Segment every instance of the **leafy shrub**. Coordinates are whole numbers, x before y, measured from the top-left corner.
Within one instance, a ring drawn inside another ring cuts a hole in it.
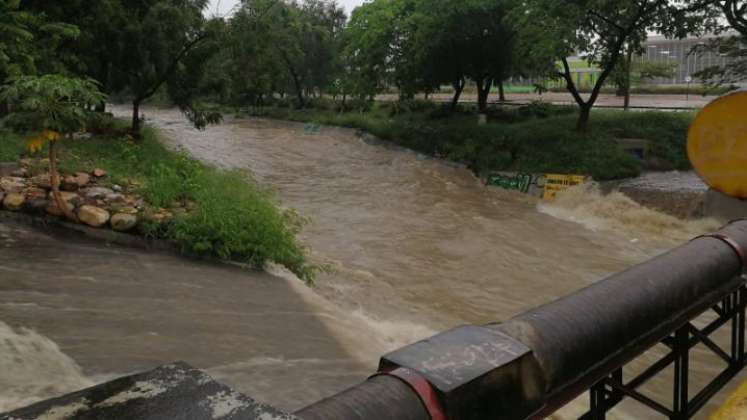
[[[335,111],[339,109],[339,104],[335,101],[331,99],[327,98],[310,98],[307,103],[307,108],[311,108],[324,111]]]
[[[532,101],[531,103],[522,106],[518,108],[519,115],[526,119],[527,118],[547,118],[553,116],[575,114],[576,108],[569,106],[555,105],[547,102],[539,101]]]
[[[518,147],[517,160],[512,164],[515,169],[526,172],[591,174],[596,180],[610,180],[637,176],[641,172],[640,162],[620,149],[609,135],[601,132],[579,133],[573,130],[569,120],[563,121],[556,118],[547,120],[553,123],[533,124],[525,123],[515,128],[511,141]]]
[[[338,102],[338,106],[336,110],[339,112],[349,112],[353,111],[358,112],[368,112],[372,110],[373,106],[373,102],[365,99],[355,98],[347,98],[344,102],[342,101]]]

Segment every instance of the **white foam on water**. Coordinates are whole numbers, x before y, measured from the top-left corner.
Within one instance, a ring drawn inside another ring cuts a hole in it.
[[[538,211],[557,218],[578,223],[591,230],[598,231],[612,231],[624,235],[633,243],[645,239],[658,242],[664,242],[669,246],[686,241],[706,232],[718,229],[722,224],[715,219],[683,220],[643,206],[618,191],[603,195],[596,184],[587,184],[573,187],[559,193],[554,201],[538,203]]]
[[[315,307],[317,315],[337,337],[341,345],[355,358],[364,363],[370,363],[377,360],[383,354],[428,337],[435,335],[438,331],[423,325],[404,320],[379,318],[360,309],[345,311],[337,305],[316,293],[293,274],[282,266],[274,264],[267,267],[267,271],[271,274],[286,280],[292,289],[298,293],[305,302]]]
[[[44,399],[55,397],[94,385],[90,379],[84,376],[79,366],[59,349],[56,343],[32,330],[23,328],[15,329],[0,321],[0,381],[0,413],[22,407]]]

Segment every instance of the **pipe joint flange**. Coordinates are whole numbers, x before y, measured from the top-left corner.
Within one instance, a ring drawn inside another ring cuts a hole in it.
[[[389,367],[373,376],[390,376],[400,380],[409,386],[418,397],[429,415],[431,420],[447,420],[445,412],[437,394],[433,387],[424,377],[413,371],[407,368],[401,367]]]
[[[726,235],[719,233],[712,233],[710,234],[702,235],[695,238],[695,239],[704,238],[712,238],[717,239],[727,244],[735,253],[739,259],[741,264],[741,270],[744,275],[747,271],[747,254],[738,242]]]

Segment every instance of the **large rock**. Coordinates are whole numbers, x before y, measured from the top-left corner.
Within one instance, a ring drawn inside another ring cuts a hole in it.
[[[122,213],[118,213],[111,217],[111,225],[114,230],[124,232],[131,230],[137,225],[138,220],[136,214]]]
[[[108,188],[100,187],[91,187],[81,191],[86,198],[93,199],[104,198],[110,195],[115,194],[114,191]]]
[[[4,197],[3,202],[3,206],[7,209],[13,211],[20,211],[26,199],[24,194],[20,193],[9,193]]]
[[[81,202],[81,197],[77,193],[73,192],[64,191],[60,191],[60,195],[62,200],[73,206],[73,207],[79,205]],[[48,197],[50,201],[53,201],[54,199],[53,193],[50,191]]]
[[[110,218],[110,214],[105,210],[94,206],[88,205],[82,205],[78,211],[78,216],[81,222],[92,227],[98,228],[104,226],[108,222]]]
[[[155,212],[151,211],[148,215],[148,218],[155,223],[164,223],[169,221],[174,218],[174,214],[167,210],[163,209],[159,209]]]
[[[53,216],[63,216],[64,212],[59,208],[54,200],[50,199],[45,209],[46,213]],[[68,202],[64,204],[70,212],[74,212],[74,206]]]
[[[26,182],[24,178],[16,177],[0,177],[0,189],[7,193],[12,192],[19,192],[26,188]]]
[[[120,193],[111,193],[113,194],[109,194],[104,197],[105,201],[109,203],[114,203],[121,204],[126,203],[126,199],[124,195]]]
[[[75,191],[88,185],[90,181],[90,175],[80,172],[74,175],[68,175],[64,177],[61,184],[61,188],[68,191]]]
[[[46,190],[51,189],[51,179],[50,174],[46,173],[47,174],[42,174],[35,176],[31,178],[31,183],[36,186],[41,188],[48,189]]]
[[[76,177],[72,175],[67,175],[62,178],[60,185],[60,189],[66,191],[74,191],[78,190],[79,186]]]
[[[47,196],[47,191],[43,189],[35,187],[29,187],[25,192],[26,198],[27,200],[40,199],[45,199]]]

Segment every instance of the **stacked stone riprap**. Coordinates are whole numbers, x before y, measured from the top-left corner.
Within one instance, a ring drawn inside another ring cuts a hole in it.
[[[95,228],[108,228],[122,232],[134,231],[144,219],[157,223],[169,222],[177,214],[182,214],[194,209],[194,204],[190,202],[176,202],[170,210],[150,207],[140,196],[129,191],[134,186],[126,187],[118,185],[109,185],[106,181],[106,171],[96,167],[91,173],[79,172],[72,174],[62,174],[60,178],[60,196],[66,207],[78,218],[78,222]],[[49,173],[39,172],[39,168],[44,168],[45,161],[24,159],[11,171],[7,170],[10,164],[5,164],[5,176],[0,175],[0,208],[5,210],[64,218],[64,213],[53,196]]]

